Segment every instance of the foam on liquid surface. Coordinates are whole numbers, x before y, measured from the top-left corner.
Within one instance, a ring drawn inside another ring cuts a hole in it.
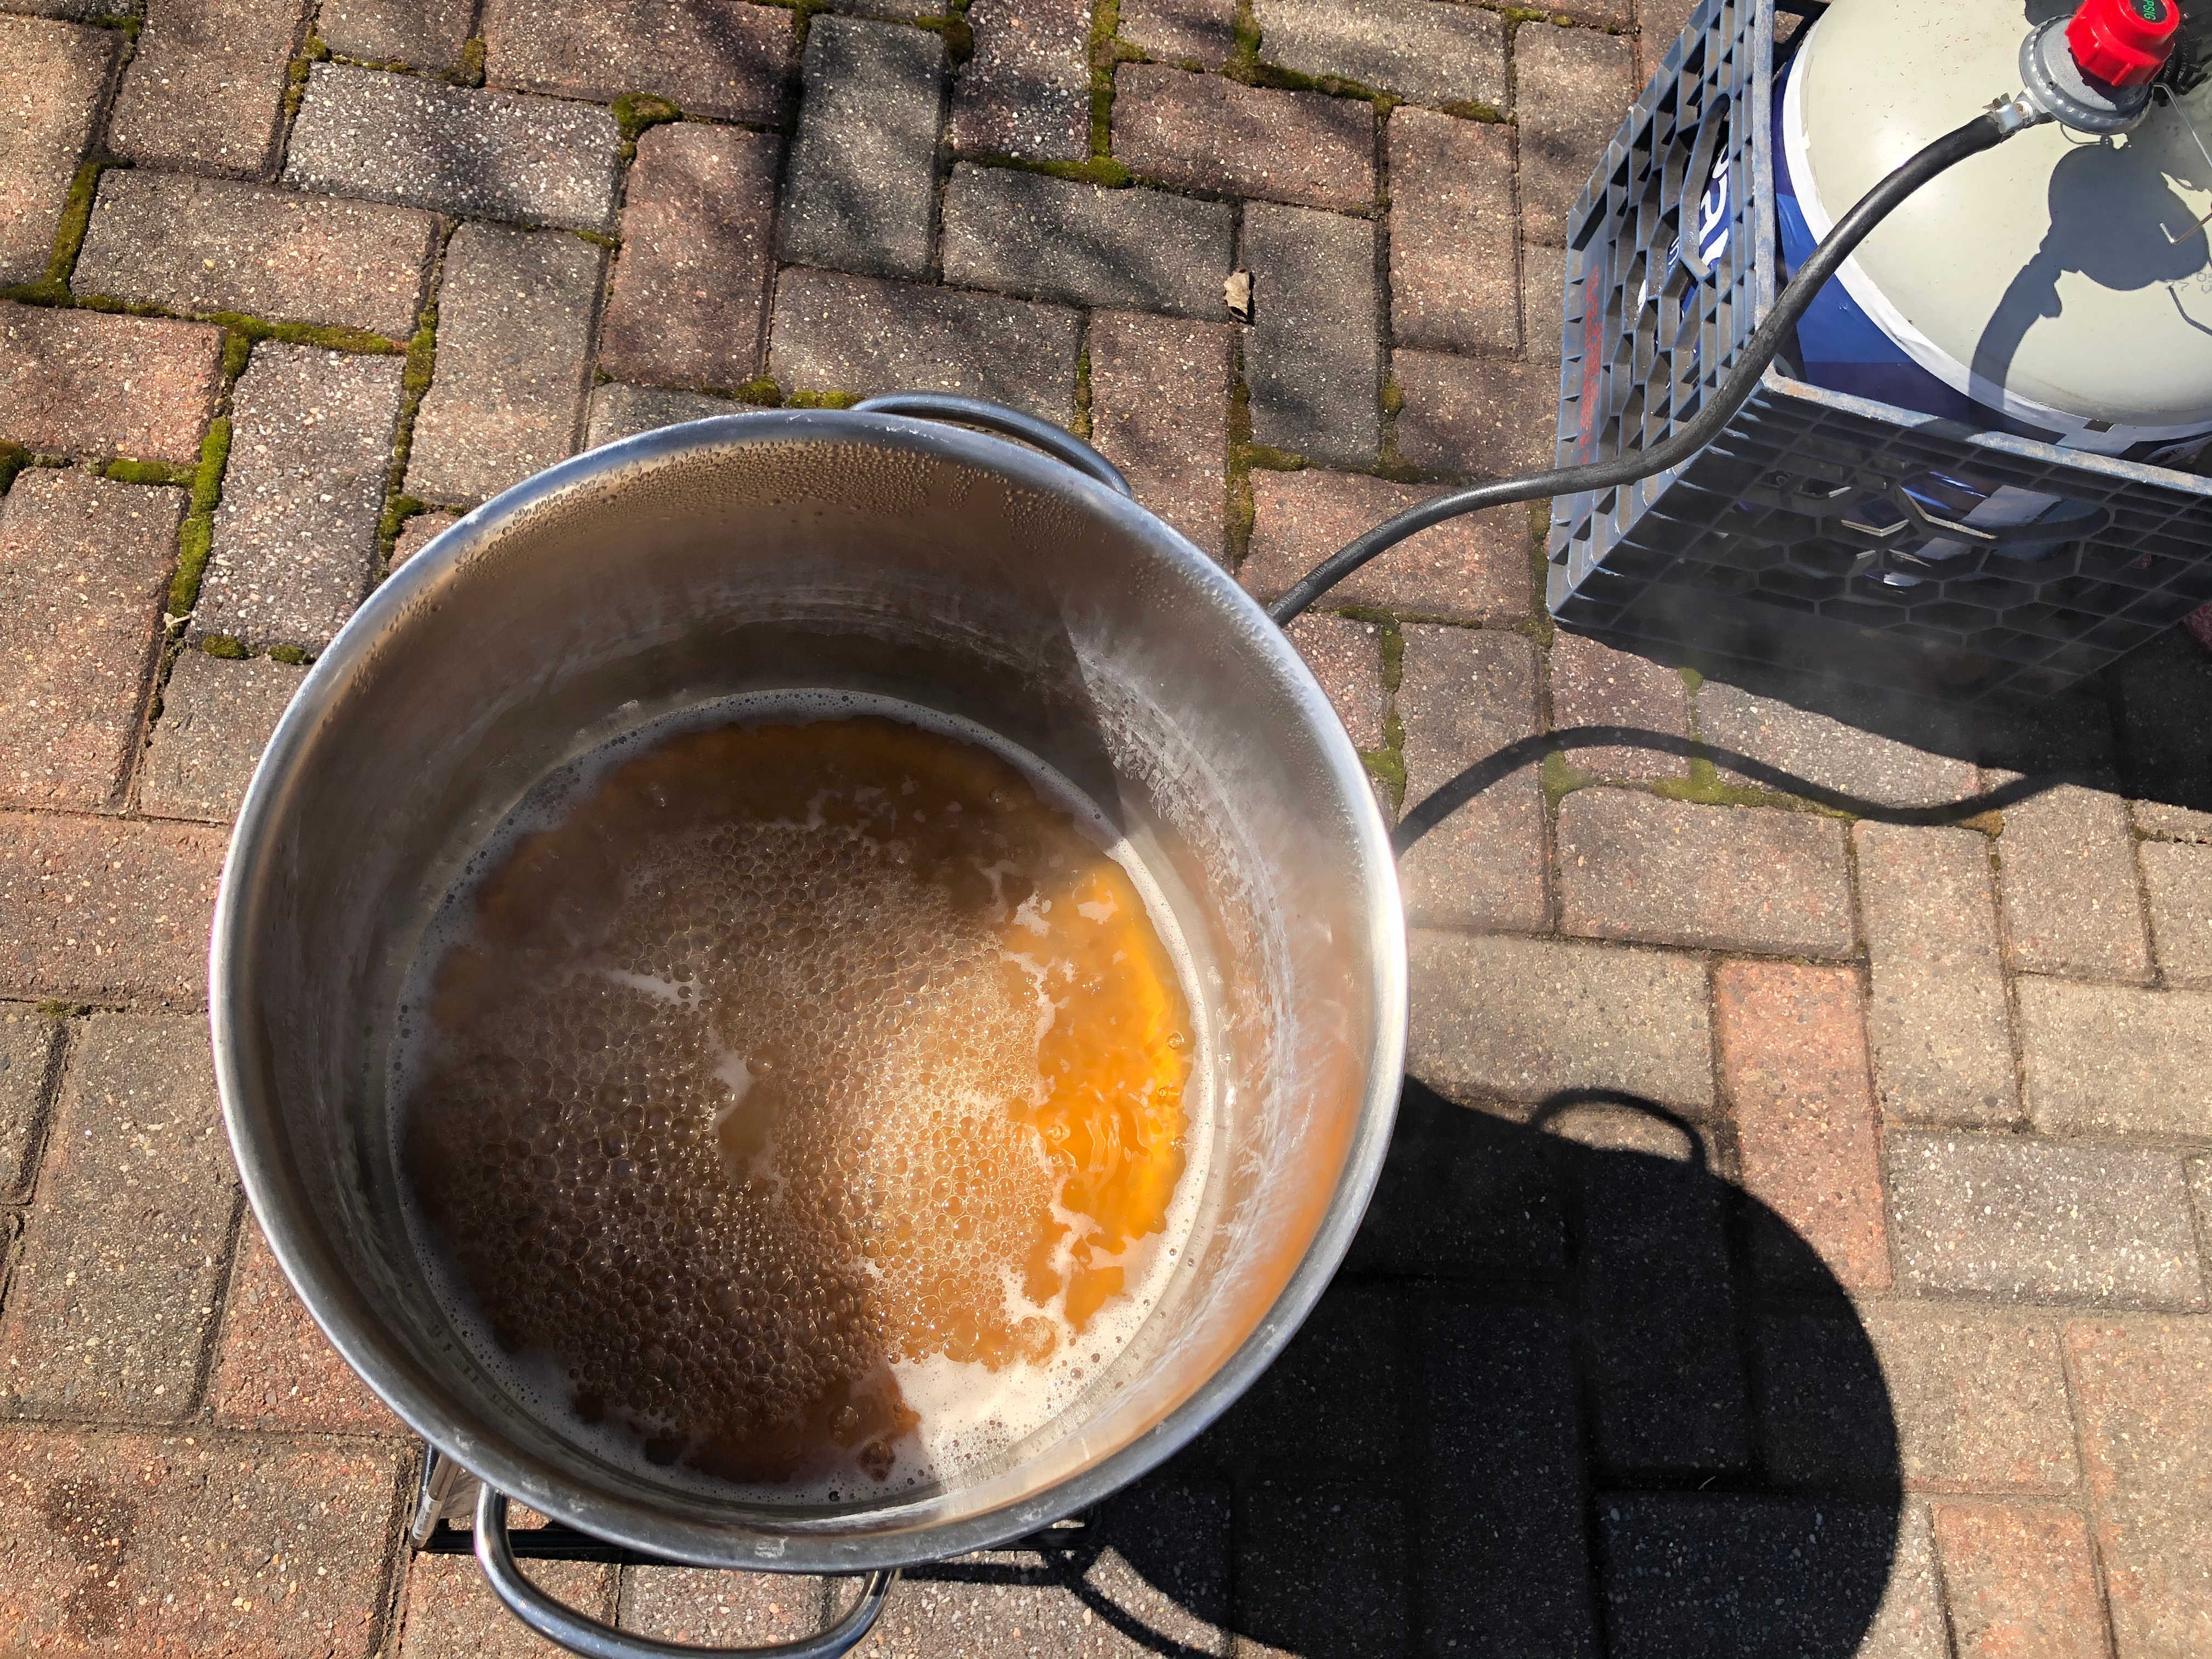
[[[1101,820],[997,750],[880,702],[847,718],[738,721],[635,737],[532,793],[458,893],[423,952],[395,1067],[405,1170],[434,1276],[482,1357],[615,1456],[795,1494],[849,1498],[957,1475],[1044,1425],[1115,1357],[1156,1299],[1188,1226],[1206,1139],[1194,1028],[1170,932],[1162,936],[1136,865],[1110,856]]]

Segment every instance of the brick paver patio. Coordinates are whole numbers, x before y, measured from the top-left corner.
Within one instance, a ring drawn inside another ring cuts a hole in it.
[[[1425,0],[4,0],[0,6],[0,1654],[494,1656],[540,1651],[458,1562],[398,1550],[414,1448],[305,1322],[243,1207],[219,1126],[204,1032],[203,943],[228,823],[259,746],[309,661],[381,575],[465,508],[580,447],[701,412],[927,386],[996,398],[1090,433],[1155,507],[1261,596],[1429,483],[1549,457],[1565,210],[1680,17],[1680,0],[1595,0],[1573,16]],[[2212,660],[2178,635],[2033,717],[1975,720],[1667,666],[1550,629],[1531,519],[1516,508],[1435,529],[1359,575],[1296,629],[1400,817],[1414,934],[1411,1082],[1389,1172],[1352,1261],[1292,1352],[1196,1448],[1049,1544],[925,1569],[900,1588],[869,1653],[2152,1657],[2212,1653]],[[818,1582],[565,1563],[538,1572],[578,1605],[672,1638],[765,1642],[811,1628],[839,1591]],[[1255,279],[1249,323],[1224,304],[1232,270]]]

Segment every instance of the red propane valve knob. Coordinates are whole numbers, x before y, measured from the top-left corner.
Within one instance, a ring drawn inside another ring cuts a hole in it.
[[[2079,69],[2112,87],[2124,88],[2148,83],[2161,67],[2173,44],[2180,21],[2178,0],[2084,0],[2065,28],[2067,42]]]

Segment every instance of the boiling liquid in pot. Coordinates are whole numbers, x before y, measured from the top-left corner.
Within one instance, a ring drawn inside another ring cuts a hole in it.
[[[956,1476],[1045,1424],[1125,1345],[1175,1266],[1202,1177],[1206,1097],[1178,941],[1135,860],[1116,861],[1104,820],[1027,758],[898,704],[848,698],[826,719],[735,708],[635,734],[540,786],[472,866],[424,947],[396,1057],[402,1157],[428,1261],[471,1345],[538,1409],[559,1412],[608,1455],[817,1497],[849,1498]]]

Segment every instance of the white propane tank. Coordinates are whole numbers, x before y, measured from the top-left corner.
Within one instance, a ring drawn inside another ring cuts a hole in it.
[[[2165,462],[2196,451],[2212,429],[2212,252],[2204,221],[2212,212],[2212,79],[2175,98],[2162,86],[2132,128],[2099,137],[2055,123],[2037,127],[1920,190],[1868,237],[1800,325],[1801,373],[1814,383],[2075,448]],[[1838,0],[1799,37],[1776,96],[1778,222],[1790,268],[1884,173],[2022,83],[2022,41],[2033,28],[2073,9],[2045,0]]]

